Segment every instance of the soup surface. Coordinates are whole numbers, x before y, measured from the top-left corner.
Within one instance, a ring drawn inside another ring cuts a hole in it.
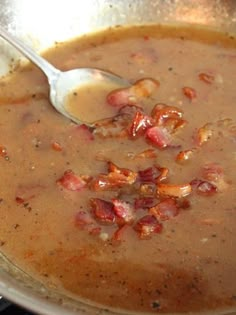
[[[103,87],[85,87],[69,96],[69,106],[76,112],[100,120],[91,128],[76,125],[56,112],[49,103],[47,79],[35,66],[18,67],[12,74],[0,80],[0,171],[1,175],[0,208],[0,249],[13,263],[45,284],[57,290],[64,290],[66,294],[110,307],[131,311],[166,313],[209,310],[232,308],[236,306],[236,166],[236,120],[235,116],[236,40],[231,36],[198,29],[152,26],[137,27],[110,29],[100,34],[84,37],[69,43],[58,44],[45,55],[49,61],[62,70],[78,67],[94,67],[109,70],[128,79],[132,85],[124,89],[116,90]]]

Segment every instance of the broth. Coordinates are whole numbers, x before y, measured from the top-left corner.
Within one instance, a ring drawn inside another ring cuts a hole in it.
[[[0,211],[1,228],[0,233],[1,251],[16,265],[43,283],[74,297],[85,299],[112,308],[128,311],[155,312],[165,313],[213,310],[236,307],[236,191],[235,187],[236,173],[236,125],[235,121],[236,41],[234,37],[201,29],[157,26],[118,27],[98,34],[84,37],[72,42],[58,44],[45,55],[49,61],[62,70],[80,67],[95,67],[111,71],[130,80],[142,95],[136,98],[130,90],[112,92],[109,99],[106,94],[95,91],[91,100],[98,112],[114,119],[99,121],[94,129],[76,125],[56,112],[49,103],[47,80],[39,70],[31,65],[19,68],[0,81],[0,170],[1,174]],[[143,84],[151,84],[155,87],[146,95],[138,80]],[[84,110],[89,99],[84,94]]]

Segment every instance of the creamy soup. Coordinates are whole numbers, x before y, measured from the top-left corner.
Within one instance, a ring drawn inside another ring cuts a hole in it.
[[[167,313],[225,309],[236,307],[236,121],[235,112],[236,96],[235,92],[236,72],[236,40],[232,36],[199,29],[151,26],[125,28],[117,27],[96,35],[86,36],[70,43],[59,43],[44,56],[60,69],[65,70],[78,67],[95,67],[111,71],[129,80],[131,85],[124,88],[87,86],[71,94],[68,106],[76,113],[94,121],[93,127],[79,126],[57,113],[49,103],[47,80],[37,68],[31,65],[20,67],[0,81],[0,171],[1,175],[0,208],[0,249],[13,263],[44,284],[75,298],[82,298],[109,308],[146,312]]]

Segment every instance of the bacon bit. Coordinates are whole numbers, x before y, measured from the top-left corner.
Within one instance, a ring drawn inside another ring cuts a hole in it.
[[[147,78],[136,81],[131,87],[129,87],[115,90],[108,94],[107,99],[108,104],[112,106],[119,107],[126,105],[134,105],[136,104],[143,99],[148,97],[158,88],[160,84],[159,81],[155,80],[151,78]]]
[[[166,119],[171,119],[169,118],[175,119],[179,119],[183,117],[183,111],[180,109],[176,107],[167,105],[162,103],[159,103],[154,106],[154,107],[151,114],[152,117],[155,121],[157,125],[162,125],[165,123]]]
[[[144,35],[143,38],[146,42],[147,41],[150,39],[150,36],[146,35]]]
[[[131,125],[128,130],[129,135],[133,138],[144,135],[147,129],[154,125],[153,124],[152,118],[146,115],[145,115],[139,111],[137,111],[131,123]]]
[[[152,166],[154,167],[150,167],[144,170],[140,170],[138,173],[139,177],[139,180],[143,183],[157,183],[166,179],[169,171],[167,168],[163,168],[158,166]]]
[[[134,158],[156,158],[157,156],[157,155],[154,149],[148,149],[134,156]]]
[[[79,191],[86,186],[86,182],[82,177],[75,175],[75,174],[72,170],[69,170],[65,171],[63,176],[55,182],[60,185],[64,188],[71,191]]]
[[[114,207],[113,210],[116,215],[119,219],[122,219],[122,222],[120,223],[126,222],[124,223],[129,223],[133,221],[134,219],[134,213],[133,209],[129,203],[121,200],[115,199],[113,199],[112,202]]]
[[[131,119],[129,115],[124,114],[120,114],[116,116],[115,117],[103,119],[95,122],[95,128],[92,134],[103,138],[112,138],[114,137],[119,138],[123,138],[128,137],[128,132],[126,129]]]
[[[90,141],[94,140],[94,138],[91,128],[84,124],[82,124],[80,125],[75,127],[75,131],[76,131],[78,136],[79,136],[86,141]]]
[[[119,168],[118,166],[111,162],[108,162],[108,170],[111,174],[113,173],[121,175],[125,177],[128,184],[132,184],[136,181],[137,177],[137,173],[125,168]]]
[[[182,198],[177,200],[178,202],[178,207],[182,209],[189,209],[191,206],[191,204],[189,200],[185,198]]]
[[[196,98],[197,97],[196,90],[190,87],[183,87],[182,89],[183,93],[188,99],[192,100]]]
[[[161,223],[153,216],[151,215],[146,215],[137,221],[134,227],[134,229],[139,235],[139,236],[141,239],[145,239],[150,238],[151,234],[156,233],[161,233],[163,227]]]
[[[197,130],[196,139],[196,143],[198,146],[202,146],[205,142],[208,142],[213,135],[213,131],[212,124],[208,123],[202,127]]]
[[[156,218],[165,221],[163,220],[168,220],[175,216],[177,216],[179,213],[179,208],[176,200],[171,198],[167,198],[159,203],[153,207],[152,206],[149,210],[149,214],[154,215]]]
[[[120,241],[125,240],[125,234],[128,229],[130,229],[130,225],[126,224],[122,226],[117,229],[114,233],[112,237],[112,240],[116,241]]]
[[[229,185],[229,184],[225,181],[223,168],[217,163],[208,163],[210,164],[206,164],[203,168],[202,173],[203,178],[209,181],[218,188],[219,191],[222,191],[227,189]]]
[[[143,198],[139,198],[135,199],[134,204],[134,209],[145,209],[149,208],[153,205],[154,201],[154,198],[150,197],[141,197]]]
[[[212,182],[217,182],[224,176],[224,172],[222,166],[220,164],[216,163],[210,163],[203,166],[202,172],[203,178]]]
[[[177,162],[185,162],[191,159],[193,155],[194,151],[194,149],[190,149],[192,150],[187,150],[181,151],[177,154],[176,159]]]
[[[161,149],[165,148],[170,145],[171,139],[170,134],[167,130],[167,129],[157,126],[156,126],[149,128],[146,133],[146,137],[151,143],[153,145]]]
[[[152,184],[141,184],[139,189],[139,193],[142,195],[154,196],[156,192],[156,185]]]
[[[207,181],[204,181],[196,179],[190,182],[191,187],[196,190],[196,191],[199,195],[210,196],[215,194],[216,192],[217,194],[217,187],[211,183]]]
[[[198,75],[200,80],[208,84],[212,84],[213,83],[215,78],[214,77],[213,75],[205,73],[201,73]]]
[[[15,199],[15,200],[18,204],[22,204],[26,201],[22,198],[17,196]]]
[[[52,142],[51,146],[53,150],[58,151],[58,152],[63,150],[63,148],[58,142],[54,141],[55,142]]]
[[[161,196],[167,196],[179,198],[184,197],[188,195],[192,192],[192,188],[190,184],[172,185],[174,184],[158,184],[157,187],[157,194]]]
[[[94,219],[91,216],[88,212],[84,211],[80,211],[76,213],[75,218],[75,225],[78,226],[82,227],[87,225],[91,225],[95,223]]]
[[[95,219],[104,224],[113,224],[115,221],[115,215],[112,203],[98,198],[92,198],[91,200],[90,198],[90,203],[93,215],[94,215]]]
[[[2,146],[0,146],[0,156],[5,157],[7,156],[7,151],[6,147]]]

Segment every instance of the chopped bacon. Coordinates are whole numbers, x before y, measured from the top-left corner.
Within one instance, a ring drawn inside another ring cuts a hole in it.
[[[156,205],[150,208],[149,211],[150,214],[155,216],[157,219],[164,220],[168,220],[175,216],[177,216],[179,212],[179,208],[176,200],[171,198],[167,198]]]
[[[95,219],[97,219],[100,223],[109,224],[113,224],[115,221],[115,215],[112,203],[98,198],[92,198],[91,200],[90,198],[90,203],[93,215],[94,215]]]
[[[134,209],[146,209],[150,208],[153,204],[154,202],[154,198],[152,197],[139,197],[141,198],[136,198],[134,202]]]
[[[93,134],[102,138],[115,138],[113,137],[119,138],[123,138],[128,137],[128,134],[127,127],[130,122],[131,119],[129,115],[124,114],[120,114],[113,117],[100,120],[95,122],[94,127]]]
[[[116,241],[121,241],[125,239],[125,235],[127,230],[130,229],[130,225],[126,224],[124,224],[124,225],[118,228],[114,233],[112,237],[113,240]]]
[[[188,99],[192,100],[196,98],[197,96],[196,90],[190,87],[183,87],[182,89],[183,93]]]
[[[215,194],[216,192],[217,194],[217,187],[213,184],[210,182],[204,180],[200,180],[196,179],[190,182],[190,183],[192,187],[199,195],[210,196]]]
[[[126,185],[131,185],[135,182],[137,177],[137,173],[125,168],[120,168],[113,163],[112,162],[108,162],[108,174],[100,174],[90,182],[90,187],[96,191],[103,190],[111,190],[116,189],[122,187]]]
[[[154,125],[153,124],[152,118],[146,115],[145,115],[139,111],[137,111],[131,123],[131,125],[128,130],[129,135],[133,138],[144,135],[147,129]]]
[[[82,227],[87,225],[91,225],[95,223],[94,219],[91,216],[91,214],[85,211],[78,211],[75,216],[75,225]]]
[[[63,146],[62,148],[61,144],[56,141],[55,141],[53,142],[52,142],[51,146],[53,150],[58,151],[59,152],[63,150]]]
[[[220,164],[216,163],[209,163],[203,166],[202,173],[203,178],[207,180],[217,187],[219,191],[222,191],[227,189],[229,185],[226,181],[225,178],[223,169]]]
[[[138,173],[139,177],[139,180],[143,183],[157,183],[166,179],[167,177],[168,172],[169,172],[167,168],[163,168],[158,166],[153,166],[148,168],[144,170],[140,170]]]
[[[147,184],[141,184],[139,189],[139,193],[142,195],[147,196],[154,196],[156,192],[156,184],[149,183]]]
[[[66,170],[68,171],[65,171],[63,176],[56,181],[56,183],[60,185],[64,188],[71,191],[79,191],[85,187],[86,186],[86,182],[82,177],[78,176],[71,170]]]
[[[213,83],[215,78],[214,77],[213,75],[205,73],[200,73],[198,76],[200,80],[208,84],[212,84]]]
[[[107,99],[108,104],[112,106],[119,107],[126,105],[134,105],[141,101],[141,100],[146,98],[150,96],[159,86],[160,84],[158,81],[151,78],[147,78],[136,81],[132,86],[115,90],[108,94]]]
[[[146,215],[137,221],[134,227],[134,230],[138,233],[140,238],[143,239],[150,238],[153,233],[161,233],[163,227],[162,225],[154,216],[150,215]]]
[[[209,140],[213,135],[213,131],[212,124],[208,123],[202,127],[197,130],[196,137],[196,143],[198,146],[202,146],[205,142],[209,141]]]
[[[132,206],[127,202],[122,200],[114,199],[112,201],[114,207],[113,210],[116,215],[119,219],[122,219],[122,222],[120,223],[126,222],[124,223],[129,223],[133,221],[134,219],[134,210]]]
[[[191,159],[193,155],[194,151],[194,149],[189,149],[191,150],[187,150],[181,151],[177,154],[176,159],[177,162],[185,162]]]
[[[151,144],[161,149],[165,148],[170,145],[171,141],[171,137],[169,132],[164,128],[158,126],[154,126],[154,127],[149,128],[146,133],[146,137],[148,141],[149,140]]]
[[[188,195],[192,192],[192,188],[190,184],[172,185],[174,184],[161,184],[161,183],[157,185],[157,194],[161,196],[167,196],[179,198],[184,197]]]
[[[155,121],[157,125],[163,125],[166,120],[171,118],[174,119],[178,119],[182,118],[183,114],[183,111],[176,107],[167,105],[162,103],[159,103],[155,105],[152,111],[151,115]]]
[[[7,151],[6,147],[2,146],[0,146],[0,156],[5,157],[7,156]]]
[[[85,124],[81,124],[81,125],[75,127],[74,129],[76,132],[76,134],[86,141],[90,141],[94,140],[94,135],[93,137],[92,129],[86,125]]]
[[[157,156],[156,151],[153,149],[149,149],[145,150],[135,155],[134,158],[156,158]]]

